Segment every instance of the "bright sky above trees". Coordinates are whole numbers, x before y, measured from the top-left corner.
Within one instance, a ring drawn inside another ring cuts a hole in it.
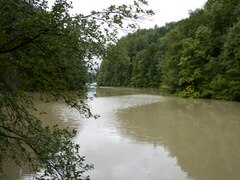
[[[151,18],[151,20],[147,20],[140,24],[141,28],[150,28],[157,24],[158,26],[162,26],[166,23],[168,22],[177,21],[182,19],[188,17],[188,11],[191,10],[195,10],[196,8],[200,8],[208,1],[206,0],[148,0],[149,4],[149,8],[150,8],[156,12],[156,15]],[[129,4],[134,1],[132,0],[80,0],[72,0],[73,4],[73,11],[77,13],[80,13],[87,14],[92,10],[101,10],[111,5]],[[55,1],[53,0],[49,0],[50,4],[51,4]]]

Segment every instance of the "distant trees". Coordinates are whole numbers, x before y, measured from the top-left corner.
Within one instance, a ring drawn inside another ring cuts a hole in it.
[[[239,101],[240,95],[239,84],[240,86],[240,69],[239,65],[240,61],[239,52],[240,47],[239,40],[240,2],[237,0],[209,0],[205,5],[203,9],[198,9],[194,11],[190,12],[190,17],[181,21],[167,24],[163,27],[146,30],[141,30],[122,38],[115,46],[117,50],[121,45],[121,50],[127,52],[128,57],[124,56],[128,60],[129,64],[127,69],[118,71],[120,73],[111,74],[103,81],[98,77],[98,85],[128,86],[141,87],[159,87],[162,91],[179,95],[185,97],[212,98],[218,99],[235,100]],[[103,59],[102,65],[98,74],[104,74],[109,66],[122,63],[121,58],[113,56],[107,60]],[[129,75],[127,83],[123,84],[119,81],[111,84],[104,83],[110,82],[112,78],[119,77],[127,71]]]

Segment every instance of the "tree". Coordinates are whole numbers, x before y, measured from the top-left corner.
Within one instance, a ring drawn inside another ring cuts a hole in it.
[[[157,36],[160,31],[150,30],[138,30],[137,32],[121,38],[117,43],[113,45],[108,47],[108,56],[103,57],[103,60],[101,64],[100,70],[98,74],[98,85],[123,86],[146,87],[157,87],[159,83],[157,75],[157,59],[155,56]]]
[[[179,26],[177,26],[165,35],[167,36],[163,39],[162,39],[164,43],[167,47],[163,47],[167,50],[165,51],[161,64],[163,74],[162,78],[163,80],[161,84],[161,88],[162,90],[167,92],[168,93],[174,93],[178,91],[179,85],[179,75],[180,67],[178,66],[179,62],[181,56],[182,46],[181,40],[183,39],[181,31]]]
[[[38,91],[43,101],[53,101],[60,100],[65,102],[69,106],[78,109],[80,113],[88,117],[92,115],[86,103],[86,90],[85,86],[87,78],[87,70],[91,63],[92,56],[101,56],[105,54],[106,44],[110,41],[115,41],[116,37],[116,28],[125,28],[125,22],[128,22],[126,28],[132,28],[136,27],[136,23],[131,20],[138,19],[144,15],[151,15],[153,11],[143,9],[142,6],[148,3],[144,0],[138,0],[132,5],[111,6],[99,12],[93,11],[88,15],[79,14],[75,15],[70,15],[71,3],[66,0],[57,0],[50,11],[45,0],[40,0],[36,1],[32,0],[0,0],[0,169],[2,166],[2,162],[8,158],[12,159],[16,164],[29,163],[33,171],[44,170],[39,176],[39,179],[49,178],[54,179],[89,179],[82,174],[93,167],[84,163],[84,157],[80,156],[79,151],[79,145],[75,144],[71,141],[72,137],[76,134],[76,130],[60,129],[56,126],[52,127],[44,127],[39,119],[30,114],[34,110],[33,97],[25,91]]]
[[[199,26],[195,33],[195,34],[196,35],[191,38],[186,38],[182,40],[183,48],[181,52],[181,56],[180,61],[178,65],[181,69],[179,73],[179,77],[180,95],[186,97],[204,97],[209,95],[206,90],[208,82],[206,82],[209,76],[205,76],[206,73],[204,65],[208,63],[209,62],[208,55],[211,54],[212,49],[213,45],[211,35],[211,30],[208,28],[204,26]],[[202,92],[205,90],[205,93]]]
[[[221,70],[214,78],[211,83],[211,86],[214,92],[215,99],[216,98],[220,98],[240,101],[240,21],[236,22],[233,27],[229,29],[229,33],[228,34],[227,39],[224,45],[223,50],[220,61]]]

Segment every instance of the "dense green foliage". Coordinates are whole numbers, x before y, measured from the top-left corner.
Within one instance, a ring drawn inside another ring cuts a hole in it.
[[[95,56],[100,56],[105,54],[105,43],[116,40],[116,32],[114,28],[124,28],[124,21],[132,22],[127,25],[131,28],[135,26],[132,20],[137,19],[143,15],[151,15],[152,11],[142,9],[142,5],[148,4],[145,0],[134,1],[133,5],[112,6],[100,12],[93,11],[88,15],[79,14],[75,15],[70,15],[71,3],[66,0],[56,0],[51,10],[45,0],[0,0],[0,174],[2,171],[2,166],[5,161],[11,159],[17,164],[28,163],[34,172],[41,170],[38,179],[88,179],[88,177],[84,177],[83,173],[93,167],[84,164],[84,157],[79,156],[79,145],[72,143],[72,138],[76,134],[76,130],[61,129],[56,126],[52,127],[44,127],[39,119],[32,115],[35,109],[33,95],[28,92],[38,91],[43,101],[51,101],[60,100],[64,102],[69,106],[78,109],[84,116],[92,116],[85,102],[86,96],[85,86],[88,78],[88,68],[91,68],[91,59]]]
[[[109,47],[110,53],[103,59],[98,76],[98,85],[115,86],[154,87],[159,87],[162,91],[184,97],[209,98],[232,100],[240,101],[240,0],[209,0],[202,9],[198,9],[190,13],[190,17],[180,21],[167,24],[163,27],[146,30],[141,30],[120,39],[116,44]]]

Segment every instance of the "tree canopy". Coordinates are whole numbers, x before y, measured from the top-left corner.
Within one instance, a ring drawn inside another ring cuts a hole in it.
[[[32,115],[32,111],[36,110],[33,102],[34,98],[31,92],[38,92],[42,100],[46,102],[60,100],[64,102],[69,106],[77,109],[84,115],[88,117],[92,115],[85,101],[86,97],[86,85],[88,68],[91,68],[91,59],[95,56],[107,56],[106,43],[115,41],[117,33],[116,28],[132,28],[137,27],[134,21],[145,15],[150,15],[154,13],[150,10],[143,9],[143,5],[147,5],[147,1],[143,0],[135,0],[132,5],[111,6],[101,11],[92,11],[90,15],[78,14],[74,15],[70,14],[71,4],[68,0],[56,0],[52,8],[49,8],[46,0],[0,0],[0,171],[2,168],[3,162],[7,159],[11,159],[18,165],[28,162],[34,172],[41,170],[42,173],[37,177],[40,179],[48,178],[55,179],[89,179],[82,174],[93,167],[84,163],[84,157],[79,155],[79,145],[75,144],[71,141],[72,137],[76,134],[76,130],[61,129],[57,126],[51,127],[46,127],[42,125],[41,120]]]
[[[209,0],[203,8],[190,12],[189,17],[180,21],[169,23],[162,27],[145,30],[140,30],[120,39],[114,46],[109,47],[110,53],[114,53],[114,55],[104,57],[97,77],[98,85],[119,86],[148,87],[153,87],[160,88],[162,92],[179,95],[183,97],[210,98],[240,101],[240,63],[239,52],[240,46],[239,42],[240,0]]]

